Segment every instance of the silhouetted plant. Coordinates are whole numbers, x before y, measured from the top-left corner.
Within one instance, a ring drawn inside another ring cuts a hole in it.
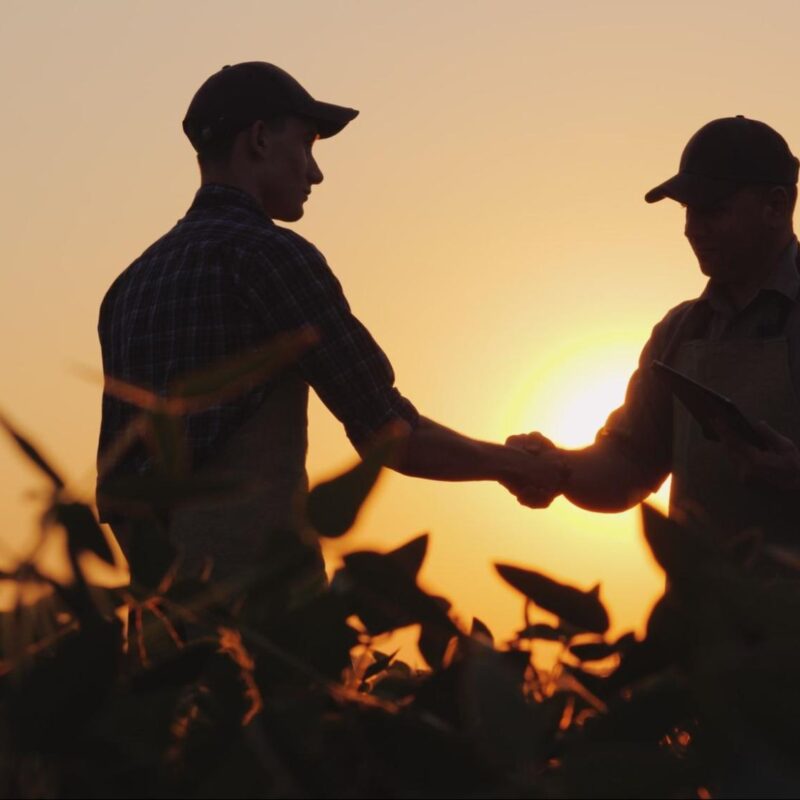
[[[68,495],[64,480],[27,438],[0,420],[29,461],[47,478],[50,488],[42,518],[43,537],[56,527],[65,530],[71,579],[58,581],[42,571],[36,552],[0,577],[8,587],[38,586],[40,597],[0,613],[0,790],[5,796],[100,797],[609,797],[793,796],[800,788],[796,728],[800,705],[800,586],[791,555],[748,536],[725,548],[704,534],[642,506],[644,537],[667,578],[668,589],[651,612],[644,641],[628,633],[612,641],[599,586],[584,591],[515,565],[495,565],[500,576],[523,597],[524,624],[511,642],[498,643],[486,624],[474,619],[467,631],[451,613],[449,601],[422,590],[417,579],[429,542],[425,534],[390,552],[352,552],[326,589],[307,583],[304,551],[287,549],[231,583],[181,575],[167,531],[170,508],[212,493],[247,489],[212,477],[198,481],[188,472],[176,418],[268,376],[300,353],[312,338],[305,333],[238,362],[189,377],[166,398],[115,381],[109,390],[143,408],[126,441],[142,436],[150,443],[156,467],[149,476],[112,480],[103,490],[135,519],[130,585],[112,590],[92,586],[84,568],[84,553],[112,563],[111,549],[89,505]],[[323,536],[345,536],[394,447],[390,435],[353,469],[311,491],[307,505],[309,522]],[[374,645],[375,637],[412,625],[419,626],[419,649],[429,667],[417,670]],[[561,651],[548,670],[536,656],[542,642]],[[532,621],[534,606],[554,616],[553,624]]]

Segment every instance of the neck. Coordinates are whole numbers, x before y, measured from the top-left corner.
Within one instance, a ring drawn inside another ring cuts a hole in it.
[[[259,194],[256,182],[253,178],[252,174],[244,173],[230,167],[222,167],[213,165],[201,168],[201,186],[209,184],[220,184],[236,188],[248,194],[255,199],[263,209],[263,201]]]
[[[782,237],[777,237],[768,249],[758,257],[757,263],[753,263],[747,273],[739,280],[732,281],[725,284],[726,292],[737,309],[741,309],[747,306],[754,298],[760,289],[769,279],[778,267],[781,257],[786,249],[794,238],[794,231],[789,228]]]

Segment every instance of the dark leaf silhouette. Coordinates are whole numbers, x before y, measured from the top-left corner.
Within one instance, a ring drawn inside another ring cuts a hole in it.
[[[180,378],[171,385],[168,393],[170,397],[183,400],[188,410],[197,411],[233,398],[250,388],[269,379],[286,367],[297,361],[307,350],[319,341],[319,336],[313,328],[307,327],[292,332],[280,334],[261,346],[242,355],[229,358]]]
[[[92,552],[108,564],[114,565],[114,557],[106,537],[88,506],[80,503],[57,503],[53,508],[53,516],[67,531],[69,549],[76,553],[87,551]]]
[[[502,578],[542,608],[558,616],[578,628],[595,633],[605,633],[609,626],[608,614],[599,599],[599,586],[588,592],[584,592],[553,580],[537,572],[508,565],[496,564],[495,566]]]
[[[120,661],[121,627],[118,620],[88,626],[62,639],[49,657],[39,659],[28,669],[23,668],[5,677],[3,691],[6,703],[6,711],[16,736],[29,746],[46,744],[47,749],[69,749],[70,740],[103,704],[116,676]]]
[[[333,538],[341,536],[351,528],[364,502],[368,496],[385,464],[389,463],[397,451],[398,439],[390,435],[371,449],[360,463],[349,470],[333,479],[315,486],[309,495],[307,502],[308,519],[320,535]]]
[[[148,388],[136,385],[109,375],[104,376],[104,392],[148,412],[174,416],[203,411],[215,405],[233,399],[254,386],[264,382],[295,361],[310,347],[318,341],[318,336],[312,328],[304,328],[297,331],[283,334],[251,351],[232,358],[227,358],[182,377],[172,383],[166,395],[161,395]]]
[[[125,548],[133,583],[148,590],[154,590],[159,586],[175,561],[177,554],[175,548],[170,541],[166,531],[156,520],[133,519],[129,521],[130,533]]]
[[[63,480],[53,467],[48,463],[35,447],[31,444],[29,440],[16,431],[4,417],[0,414],[0,424],[14,440],[23,453],[48,477],[56,490],[62,489],[65,485]]]
[[[619,637],[615,642],[615,646],[617,650],[623,653],[627,652],[636,646],[637,642],[636,635],[632,632],[627,632]]]
[[[375,651],[375,661],[365,671],[363,677],[365,681],[387,670],[399,651],[395,650],[392,654],[386,654]]]
[[[442,669],[445,665],[446,656],[459,644],[453,628],[434,623],[423,623],[421,627],[418,642],[418,649],[428,665],[434,670]]]
[[[697,577],[704,564],[708,562],[711,551],[699,532],[694,531],[666,517],[651,505],[644,503],[641,508],[643,527],[645,538],[655,559],[671,580],[683,580]]]
[[[666,593],[653,607],[642,642],[630,632],[609,643],[601,639],[609,624],[597,587],[586,592],[516,566],[497,565],[499,574],[526,597],[525,627],[506,649],[497,649],[488,626],[476,617],[468,637],[451,617],[450,602],[421,589],[417,582],[430,540],[426,533],[387,553],[355,552],[326,588],[317,553],[289,529],[270,553],[230,580],[216,582],[212,568],[184,577],[168,535],[171,508],[222,492],[248,490],[242,483],[185,480],[179,414],[264,377],[264,364],[244,363],[183,386],[185,397],[142,396],[159,473],[115,486],[127,523],[115,528],[131,569],[131,585],[109,590],[89,585],[78,556],[89,551],[110,563],[112,553],[89,506],[60,497],[60,479],[26,440],[16,442],[49,478],[57,494],[47,498],[44,522],[64,525],[73,575],[53,578],[34,555],[0,572],[12,608],[0,612],[0,783],[9,796],[531,797],[798,796],[796,723],[800,708],[796,669],[800,656],[800,588],[791,575],[797,559],[787,549],[777,560],[750,532],[719,549],[701,531],[689,530],[645,507],[646,540],[669,577]],[[369,463],[375,451],[339,482],[315,512],[332,518],[314,523],[340,533],[350,525],[389,452]],[[412,669],[392,654],[373,649],[376,636],[412,624],[420,627],[419,649],[429,669]],[[557,617],[555,625],[532,624],[533,603]],[[615,654],[615,666],[601,674],[587,665]],[[129,612],[128,648],[116,617]],[[558,642],[560,647],[530,647],[528,639]],[[25,591],[36,591],[32,603],[22,603]],[[553,665],[537,663],[555,653]]]
[[[347,614],[339,598],[324,593],[307,603],[285,612],[263,631],[269,641],[300,663],[331,679],[338,680],[344,668],[350,665],[350,651],[358,642],[358,633],[346,622]],[[273,686],[278,680],[291,681],[305,679],[306,675],[287,665],[285,660],[272,658],[269,653],[262,653],[259,665],[261,680],[266,686]]]
[[[372,695],[391,700],[399,700],[411,696],[418,687],[419,682],[406,663],[395,660],[386,670],[379,674],[372,689]]]
[[[363,551],[349,554],[344,559],[347,574],[354,587],[357,600],[357,612],[372,635],[416,623],[423,623],[441,631],[443,636],[450,637],[458,632],[439,600],[419,589],[413,576],[390,555]]]
[[[570,638],[571,634],[562,628],[558,628],[542,623],[537,623],[528,626],[517,633],[518,639],[539,639],[547,641],[564,641]]]
[[[146,426],[145,425],[146,437],[155,455],[155,462],[162,473],[173,478],[178,479],[187,472],[189,464],[189,458],[181,419],[165,413],[155,412],[145,412]]]
[[[396,549],[385,554],[390,558],[399,566],[406,570],[413,578],[416,578],[423,563],[426,555],[429,542],[429,534],[422,534]]]
[[[599,661],[616,654],[619,651],[616,645],[603,642],[575,644],[570,647],[570,651],[575,657],[584,662]]]
[[[470,634],[472,637],[479,636],[484,637],[490,644],[494,644],[494,638],[492,632],[484,622],[475,616],[472,622],[472,626]]]
[[[523,693],[521,676],[510,662],[504,656],[508,655],[473,643],[466,657],[462,677],[462,692],[465,723],[480,750],[490,762],[498,765],[505,769],[518,769],[527,763],[534,762],[541,755],[531,748],[531,743],[538,738],[537,708],[527,703]]]

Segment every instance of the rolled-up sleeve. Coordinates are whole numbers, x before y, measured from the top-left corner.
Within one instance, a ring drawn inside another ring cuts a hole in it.
[[[366,328],[352,313],[341,286],[321,253],[306,240],[292,232],[282,230],[266,255],[271,268],[254,272],[243,286],[252,304],[261,309],[260,316],[276,329],[291,330],[310,325],[316,330],[320,341],[297,363],[300,373],[328,408],[343,424],[349,439],[357,446],[370,438],[391,422],[400,419],[415,428],[420,417],[413,404],[395,388],[395,376],[389,359]]]
[[[653,360],[668,360],[678,343],[685,318],[690,309],[690,304],[684,304],[672,310],[654,328],[640,355],[638,367],[629,380],[624,403],[610,414],[604,426],[598,433],[596,441],[599,445],[615,447],[641,470],[641,487],[655,491],[671,471],[673,428],[673,396],[651,368]]]

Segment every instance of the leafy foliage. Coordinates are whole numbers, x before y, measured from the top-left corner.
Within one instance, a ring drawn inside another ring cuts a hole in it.
[[[651,612],[644,641],[629,634],[608,640],[609,618],[597,588],[584,591],[517,565],[496,565],[497,572],[527,604],[523,625],[512,641],[498,642],[484,623],[475,618],[468,631],[451,615],[449,602],[421,588],[418,577],[430,543],[427,533],[390,552],[351,552],[327,588],[308,583],[305,561],[290,551],[225,585],[179,574],[165,521],[171,508],[193,494],[235,487],[190,485],[167,424],[160,433],[165,469],[125,495],[147,507],[131,527],[129,586],[111,591],[91,586],[81,563],[85,552],[112,563],[110,546],[89,505],[67,495],[64,482],[28,440],[3,422],[16,444],[48,481],[52,492],[45,500],[44,529],[64,528],[72,577],[62,582],[44,574],[33,556],[0,576],[6,587],[39,586],[41,599],[0,612],[0,790],[5,796],[202,797],[390,797],[449,796],[602,797],[795,796],[800,788],[796,729],[800,706],[800,581],[784,554],[753,544],[723,547],[643,505],[644,537],[668,579],[666,592]],[[311,492],[308,512],[315,528],[324,535],[346,535],[395,444],[388,442],[351,470]],[[380,636],[410,625],[420,626],[419,648],[429,667],[417,670],[380,648]],[[229,378],[218,373],[180,386],[181,397],[207,399]],[[531,621],[526,610],[532,605],[556,617],[553,625]],[[539,654],[542,647],[560,649],[551,669],[543,669]],[[237,382],[262,363],[256,358],[232,371]]]

